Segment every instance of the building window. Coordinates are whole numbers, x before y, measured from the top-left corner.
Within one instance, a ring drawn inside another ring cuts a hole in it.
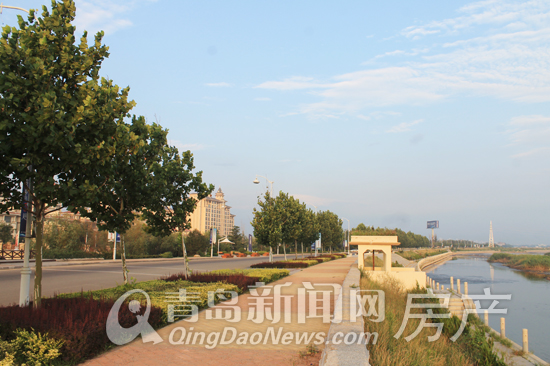
[[[11,223],[11,216],[7,215],[5,216],[4,217],[4,221],[7,223]]]

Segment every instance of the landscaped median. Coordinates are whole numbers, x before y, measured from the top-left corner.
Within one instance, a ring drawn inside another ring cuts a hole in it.
[[[272,282],[289,275],[289,271],[285,269],[240,269],[236,270],[221,270],[205,273],[193,273],[186,279],[182,273],[155,280],[129,284],[95,291],[58,295],[50,299],[44,299],[40,308],[12,306],[0,307],[0,366],[19,365],[72,365],[89,359],[114,346],[107,335],[106,328],[109,314],[117,299],[129,291],[138,289],[147,293],[150,298],[150,313],[147,321],[155,330],[168,324],[169,317],[167,296],[181,294],[182,290],[193,295],[193,304],[202,309],[207,308],[209,299],[215,303],[227,300],[230,293],[242,294],[258,282]],[[147,304],[142,295],[137,293],[129,296],[122,305],[118,323],[124,328],[129,328],[137,324],[136,315],[143,314]],[[141,308],[136,313],[130,302],[138,300]]]
[[[347,257],[347,255],[342,253],[332,254],[323,255],[315,257],[311,256],[305,257],[301,259],[294,259],[282,261],[270,262],[264,262],[251,265],[251,268],[306,268],[317,264],[326,262],[332,260],[339,259]]]

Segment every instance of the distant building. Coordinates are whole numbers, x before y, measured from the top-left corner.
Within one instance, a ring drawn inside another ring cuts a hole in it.
[[[210,196],[197,202],[197,205],[194,212],[190,216],[191,230],[195,229],[203,233],[209,232],[212,228],[216,228],[221,237],[228,236],[231,232],[234,226],[234,219],[235,215],[231,214],[230,210],[230,206],[226,205],[226,201],[224,198],[224,194],[220,187],[214,197]],[[196,193],[191,193],[191,197],[198,199]]]

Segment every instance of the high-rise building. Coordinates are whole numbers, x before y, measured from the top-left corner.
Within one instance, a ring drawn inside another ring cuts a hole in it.
[[[197,202],[197,205],[194,211],[190,216],[191,230],[195,229],[203,233],[209,232],[212,228],[216,228],[220,236],[228,236],[231,232],[233,228],[235,215],[231,214],[230,210],[230,206],[226,205],[226,201],[224,198],[224,194],[220,187],[213,198],[212,195]],[[191,193],[191,197],[197,199],[197,193]]]

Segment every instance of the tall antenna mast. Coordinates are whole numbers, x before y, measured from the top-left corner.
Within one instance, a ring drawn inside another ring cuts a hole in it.
[[[494,247],[494,239],[493,234],[492,221],[490,221],[490,231],[489,242],[488,247]]]

